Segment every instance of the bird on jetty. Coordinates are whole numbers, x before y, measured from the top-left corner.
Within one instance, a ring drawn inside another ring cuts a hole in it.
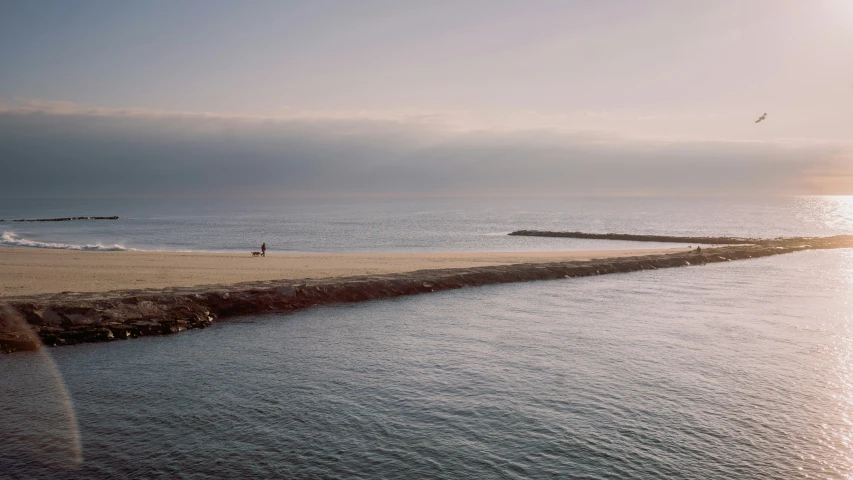
[[[763,115],[758,118],[755,122],[756,124],[766,119],[767,115],[767,113],[764,113]]]

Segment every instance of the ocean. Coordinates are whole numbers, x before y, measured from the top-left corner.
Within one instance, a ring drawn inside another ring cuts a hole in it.
[[[96,250],[236,251],[256,250],[265,241],[272,252],[327,252],[504,251],[608,249],[631,248],[638,244],[569,239],[509,237],[505,234],[519,229],[676,235],[786,236],[827,235],[853,232],[853,197],[701,198],[640,198],[544,198],[344,199],[164,199],[28,200],[0,199],[0,246],[18,246]],[[15,219],[119,215],[119,221],[10,222]]]
[[[772,478],[851,478],[853,472],[853,251],[827,250],[684,268],[462,289],[419,296],[316,308],[292,314],[242,317],[180,334],[0,356],[0,478]],[[637,243],[505,236],[515,229],[577,230],[591,232],[757,236],[853,234],[853,199],[838,197],[713,199],[705,198],[238,200],[199,199],[34,201],[0,200],[0,219],[119,214],[123,220],[46,223],[0,223],[4,244],[54,248],[219,251],[248,251],[265,241],[273,252],[566,250],[634,247]]]

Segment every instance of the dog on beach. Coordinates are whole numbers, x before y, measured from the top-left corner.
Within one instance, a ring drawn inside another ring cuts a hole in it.
[[[259,257],[261,256],[261,252],[251,252],[253,258],[254,257]]]

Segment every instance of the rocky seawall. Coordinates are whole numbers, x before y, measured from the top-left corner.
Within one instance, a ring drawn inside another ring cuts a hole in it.
[[[527,230],[519,230],[510,233],[507,235],[515,236],[554,237],[589,239],[614,240],[671,243],[686,243],[714,245],[765,244],[769,242],[779,241],[783,239],[770,240],[766,239],[728,237],[686,236],[671,236],[649,235],[625,234],[607,233],[603,234],[578,232],[562,232]]]
[[[557,279],[699,265],[763,257],[813,249],[853,248],[853,235],[818,238],[795,238],[771,240],[707,249],[698,254],[695,250],[664,254],[564,262],[452,269],[421,270],[409,273],[311,280],[282,280],[155,290],[116,291],[101,293],[70,293],[0,298],[0,351],[7,352],[38,349],[40,345],[56,346],[122,340],[143,336],[171,334],[209,326],[212,322],[230,317],[277,312],[290,312],[325,304],[363,301],[478,286],[527,281]]]
[[[60,217],[56,218],[36,219],[24,219],[8,220],[11,222],[55,222],[66,221],[89,220],[118,220],[121,218],[117,216],[93,216],[91,217]],[[0,219],[0,223],[7,220]]]

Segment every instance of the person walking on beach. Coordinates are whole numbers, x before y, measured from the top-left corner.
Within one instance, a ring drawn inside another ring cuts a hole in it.
[[[261,248],[262,256],[265,257],[266,246],[265,242],[263,242]]]

